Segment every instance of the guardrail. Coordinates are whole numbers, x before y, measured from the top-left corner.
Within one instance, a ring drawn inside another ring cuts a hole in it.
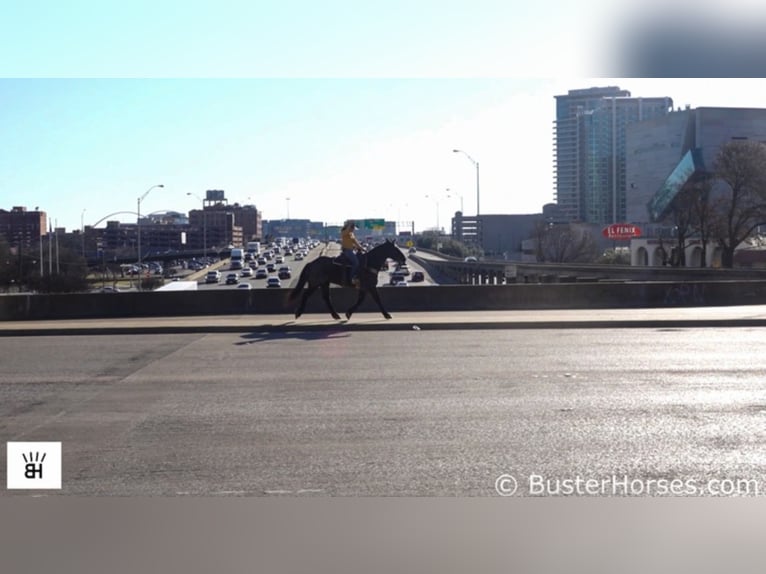
[[[727,281],[685,282],[656,282],[516,284],[506,285],[446,285],[411,288],[382,287],[378,290],[388,311],[506,310],[510,309],[623,308],[746,305],[766,304],[766,281]],[[150,292],[0,295],[0,320],[19,320],[245,314],[291,314],[295,307],[287,302],[288,289],[257,289],[253,290],[212,290],[169,292]],[[348,288],[333,288],[331,297],[337,310],[345,311],[356,301],[358,291]],[[326,308],[320,296],[316,294],[309,299],[306,312],[327,314]],[[378,313],[377,307],[368,297],[358,311]]]
[[[766,270],[739,268],[731,269],[709,268],[648,267],[596,264],[574,264],[532,263],[497,260],[485,260],[470,262],[438,254],[445,260],[435,260],[419,257],[417,253],[408,256],[431,273],[442,277],[441,283],[482,285],[491,284],[526,283],[589,283],[603,281],[636,281],[640,282],[661,281],[707,281],[766,280]]]

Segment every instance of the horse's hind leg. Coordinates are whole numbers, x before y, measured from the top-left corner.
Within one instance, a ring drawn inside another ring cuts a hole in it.
[[[350,319],[352,315],[361,304],[365,298],[366,294],[366,291],[360,289],[357,301],[349,308],[345,314],[347,319]]]
[[[340,315],[336,311],[333,306],[330,297],[330,289],[329,282],[325,284],[321,285],[321,290],[322,296],[333,318],[337,320],[341,319]]]
[[[303,314],[308,299],[314,292],[317,288],[317,286],[308,286],[303,292],[300,303],[298,307],[295,312],[295,319],[299,318]]]

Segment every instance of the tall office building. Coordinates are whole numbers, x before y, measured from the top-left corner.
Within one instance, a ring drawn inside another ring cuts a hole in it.
[[[556,95],[555,146],[555,169],[556,201],[564,218],[571,221],[599,224],[606,224],[624,221],[626,217],[626,161],[625,130],[627,125],[665,115],[672,111],[672,99],[668,97],[635,98],[626,90],[611,86],[568,91],[566,95]]]

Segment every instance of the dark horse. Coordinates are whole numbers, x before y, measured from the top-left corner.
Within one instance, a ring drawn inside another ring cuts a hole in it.
[[[292,289],[288,297],[288,301],[292,302],[302,293],[301,301],[295,313],[296,319],[303,313],[308,298],[313,294],[316,289],[321,287],[322,296],[333,318],[340,319],[330,300],[330,283],[343,286],[350,286],[348,277],[349,265],[337,262],[333,257],[321,256],[306,264],[301,273],[296,287]],[[368,292],[377,304],[381,312],[387,320],[392,316],[385,310],[380,300],[377,290],[378,273],[386,260],[390,258],[399,263],[404,263],[407,259],[394,242],[388,240],[365,253],[359,255],[359,267],[358,276],[360,281],[358,298],[356,302],[346,313],[347,320],[364,300]]]

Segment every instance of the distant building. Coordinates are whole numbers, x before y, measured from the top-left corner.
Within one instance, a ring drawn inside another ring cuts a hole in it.
[[[192,249],[201,249],[215,247],[221,249],[229,246],[242,247],[249,241],[263,239],[262,216],[255,205],[241,205],[237,203],[230,205],[226,199],[224,190],[207,190],[202,210],[193,210],[189,212],[189,227],[187,237],[187,246]]]
[[[626,217],[626,145],[625,136],[627,125],[666,115],[672,110],[672,99],[668,97],[632,97],[628,91],[613,86],[568,91],[566,95],[556,95],[555,146],[556,202],[567,221],[600,224],[607,224],[624,221]]]
[[[0,235],[10,246],[25,249],[39,248],[40,237],[45,235],[48,224],[47,213],[38,210],[30,211],[24,206],[15,206],[9,211],[0,208]]]
[[[533,237],[535,233],[535,226],[547,219],[545,213],[508,215],[496,214],[484,214],[477,216],[464,216],[459,210],[452,219],[452,237],[466,244],[478,245],[487,257],[521,261],[523,257],[523,242]]]

